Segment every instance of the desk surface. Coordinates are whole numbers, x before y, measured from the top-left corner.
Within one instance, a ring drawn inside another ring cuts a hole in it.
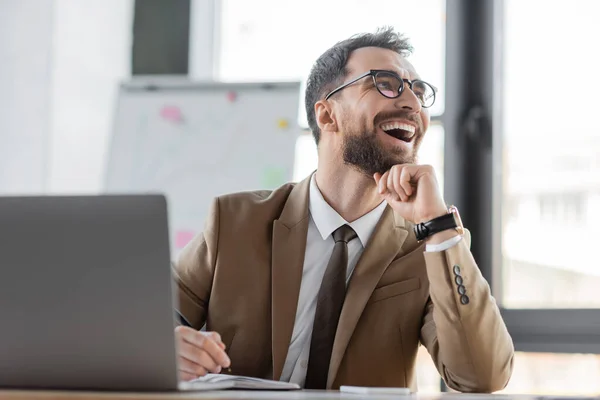
[[[341,399],[345,400],[354,399],[386,400],[402,398],[408,400],[566,400],[589,399],[600,399],[600,397],[562,396],[503,395],[469,394],[447,393],[437,395],[425,394],[414,394],[407,396],[395,396],[391,395],[367,396],[329,391],[241,391],[235,390],[200,392],[146,393],[98,392],[52,391],[40,391],[0,390],[0,400],[110,400],[114,399],[135,400],[177,400],[181,399],[220,400],[272,400],[276,399],[287,400],[320,400]]]

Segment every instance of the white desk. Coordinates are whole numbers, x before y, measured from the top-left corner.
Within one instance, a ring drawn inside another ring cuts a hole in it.
[[[239,391],[235,390],[202,392],[152,393],[95,392],[55,391],[36,391],[0,390],[0,400],[114,400],[118,399],[129,400],[173,400],[186,399],[215,400],[328,400],[336,399],[342,400],[390,400],[394,399],[417,400],[559,400],[600,399],[600,397],[560,396],[505,395],[466,394],[448,393],[436,395],[413,394],[409,396],[395,396],[391,395],[375,396],[367,396],[343,393],[332,391]]]

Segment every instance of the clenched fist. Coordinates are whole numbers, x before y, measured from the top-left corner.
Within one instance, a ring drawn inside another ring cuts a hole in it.
[[[378,186],[378,192],[397,213],[410,222],[417,224],[439,217],[447,213],[447,208],[440,191],[433,167],[426,165],[400,164],[394,166],[382,175],[378,173],[374,174],[375,181]]]

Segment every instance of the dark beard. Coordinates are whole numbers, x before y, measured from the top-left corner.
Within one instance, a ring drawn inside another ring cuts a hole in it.
[[[386,149],[377,141],[376,132],[365,132],[361,134],[345,133],[343,145],[343,159],[345,163],[354,166],[361,172],[371,177],[377,172],[383,174],[396,164],[412,164],[416,163],[416,152],[419,144],[416,141],[412,153],[407,153],[397,146],[391,149]]]

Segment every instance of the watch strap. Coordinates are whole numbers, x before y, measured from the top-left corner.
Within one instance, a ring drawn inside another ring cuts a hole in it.
[[[428,237],[440,232],[450,229],[457,228],[457,224],[453,213],[449,213],[431,220],[427,222],[417,224],[414,226],[414,230],[417,240],[421,241]]]

